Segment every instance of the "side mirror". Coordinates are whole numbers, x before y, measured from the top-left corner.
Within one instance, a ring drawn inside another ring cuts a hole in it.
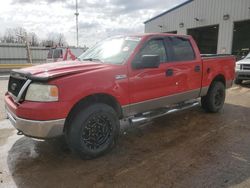
[[[134,68],[138,69],[149,68],[158,68],[160,64],[160,56],[158,55],[144,55],[141,57],[141,61],[134,64]]]

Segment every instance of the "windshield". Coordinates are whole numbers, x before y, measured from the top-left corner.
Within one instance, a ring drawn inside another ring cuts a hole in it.
[[[103,41],[97,44],[91,48],[81,55],[78,59],[82,61],[84,60],[89,61],[99,61],[105,63],[116,64],[120,64],[124,63],[135,48],[141,39],[140,37],[113,37],[115,38],[110,38]]]
[[[246,59],[250,59],[250,52],[246,57]]]

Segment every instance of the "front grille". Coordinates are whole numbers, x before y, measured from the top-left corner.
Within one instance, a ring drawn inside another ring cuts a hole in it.
[[[10,92],[12,94],[17,97],[21,89],[25,83],[26,82],[26,78],[18,78],[10,76],[9,81],[8,88],[8,92]]]
[[[242,66],[242,70],[250,70],[250,64],[243,64]]]
[[[243,79],[250,79],[250,75],[239,74],[238,77],[238,78]]]

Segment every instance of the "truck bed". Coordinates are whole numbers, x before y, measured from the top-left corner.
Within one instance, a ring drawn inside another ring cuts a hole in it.
[[[235,71],[234,66],[235,68],[235,58],[233,55],[225,54],[201,54],[202,64],[203,69],[202,86],[203,88],[209,86],[216,75],[224,75],[226,87],[231,87],[232,84],[234,79]]]

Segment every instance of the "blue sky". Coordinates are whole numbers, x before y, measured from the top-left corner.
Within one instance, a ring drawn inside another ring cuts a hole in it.
[[[120,34],[140,33],[144,32],[144,21],[164,11],[187,0],[140,0],[136,1],[122,0],[79,0],[79,41],[80,45],[85,45],[90,46],[99,41],[107,37]],[[0,11],[1,12],[0,17],[0,36],[4,35],[5,29],[20,26],[25,28],[29,32],[34,32],[38,35],[39,39],[44,39],[50,32],[59,32],[64,34],[69,44],[74,45],[76,44],[75,23],[75,18],[74,14],[75,10],[75,0],[8,0],[1,2]]]

